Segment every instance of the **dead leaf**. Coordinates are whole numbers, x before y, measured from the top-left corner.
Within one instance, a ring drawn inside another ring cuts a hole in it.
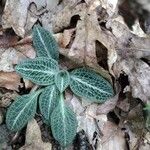
[[[3,123],[4,117],[2,110],[0,110],[0,125]],[[1,142],[1,141],[0,140],[0,142]]]
[[[93,113],[93,108],[91,112],[91,110],[86,108],[87,107],[83,107],[81,103],[77,97],[73,96],[73,98],[69,101],[71,106],[73,107],[73,111],[77,114],[76,115],[78,122],[78,127],[77,131],[80,132],[78,131],[84,130],[89,140],[89,141],[93,148],[94,148],[97,142],[100,142],[101,138],[100,140],[100,135],[99,130],[96,123],[96,119],[97,121],[98,119],[101,124],[102,127],[104,123],[107,119],[106,115],[101,115],[97,116],[94,114]],[[95,132],[99,133],[95,136]]]
[[[19,64],[17,63],[24,59],[26,58],[23,54],[17,51],[15,50],[17,49],[11,48],[7,48],[9,49],[4,49],[4,52],[1,54],[0,59],[0,71],[9,72],[15,71],[14,70],[14,66],[12,65]]]
[[[136,98],[140,98],[142,101],[147,102],[150,100],[150,91],[149,93],[150,85],[150,69],[149,65],[141,60],[132,58],[127,58],[129,59],[125,59],[118,61],[117,62],[115,65],[114,72],[116,75],[117,77],[122,71],[125,72],[128,76],[131,88],[132,94],[132,96]]]
[[[130,110],[128,114],[126,114],[126,116],[119,118],[121,119],[119,125],[120,128],[124,129],[125,132],[128,136],[128,142],[127,140],[130,149],[139,149],[139,147],[143,145],[143,137],[145,140],[145,138],[147,131],[145,128],[145,121],[143,111],[143,107],[140,103],[133,107],[133,108],[130,106]],[[135,103],[134,101],[133,103]],[[131,105],[133,104],[129,104]]]
[[[15,99],[15,98],[18,94],[15,92],[6,92],[6,93],[1,95],[0,98],[0,107],[4,107],[4,108],[8,107],[11,103],[12,100]]]
[[[52,0],[46,0],[47,5],[47,9],[50,10],[54,9],[57,5],[59,2],[59,0],[54,0],[56,1]]]
[[[30,58],[32,59],[36,57],[36,53],[35,50],[31,44],[27,44],[23,43],[25,44],[20,44],[19,46],[19,44],[15,46],[15,49],[19,52],[24,55],[25,58]],[[16,62],[17,65],[20,61],[17,61],[19,62]],[[24,58],[20,59],[23,60]],[[21,42],[22,41],[18,42],[21,43]]]
[[[101,138],[101,142],[102,146],[101,149],[106,150],[111,150],[109,149],[116,150],[125,150],[126,148],[126,143],[125,139],[124,134],[118,127],[118,126],[111,122],[107,121],[104,125],[103,128],[101,128],[103,135],[102,140]]]
[[[110,80],[111,80],[109,75],[108,72],[98,65],[97,61],[95,43],[96,40],[101,42],[108,50],[108,60],[109,66],[113,66],[112,65],[116,59],[116,57],[114,53],[114,46],[111,42],[115,41],[110,39],[113,38],[107,33],[103,32],[100,27],[97,19],[97,15],[96,11],[92,10],[97,8],[94,8],[99,5],[98,4],[92,8],[89,8],[83,3],[80,4],[72,7],[74,7],[75,8],[71,10],[72,6],[65,7],[63,10],[58,13],[57,14],[52,22],[53,26],[53,30],[56,32],[60,31],[64,26],[69,26],[66,23],[70,22],[71,18],[75,15],[79,15],[81,19],[77,21],[76,32],[75,37],[70,49],[65,49],[64,51],[60,51],[60,53],[64,53],[66,57],[67,57],[74,61],[74,62],[78,62],[78,64],[82,64],[87,65],[97,70],[105,77]],[[66,17],[66,12],[70,12]],[[106,39],[110,40],[109,44]]]
[[[68,30],[64,30],[64,32],[63,33],[59,33],[54,35],[58,40],[57,42],[59,43],[60,47],[64,48],[68,47],[70,42],[71,42],[71,37],[72,39],[73,34],[75,31],[75,29],[70,29]]]
[[[18,87],[23,85],[20,83],[20,76],[18,75],[14,72],[2,72],[1,70],[0,75],[0,87],[3,87],[7,89],[12,90],[18,91]]]
[[[11,33],[13,32],[8,32],[4,31],[3,31],[1,36],[0,34],[0,48],[3,48],[10,47],[10,45],[14,45],[12,44],[17,43],[18,39],[18,36],[17,36],[13,34]]]
[[[150,43],[150,39],[147,35],[147,37],[141,37],[136,35],[132,33],[124,22],[122,17],[120,16],[119,16],[114,19],[110,19],[106,24],[106,26],[107,28],[112,30],[112,32],[115,36],[117,40],[115,44],[115,45],[117,52],[118,56],[120,56],[122,58],[126,58],[130,57],[141,58],[146,57],[150,55],[150,49],[149,51]]]
[[[128,112],[130,108],[130,104],[128,98],[124,99],[122,102],[122,100],[118,102],[116,106],[122,110],[122,111],[127,112]]]
[[[2,24],[4,29],[12,27],[16,34],[21,37],[25,37],[24,36],[26,32],[25,30],[25,26],[28,22],[29,23],[33,22],[33,25],[36,21],[35,17],[31,22],[31,16],[29,20],[28,10],[30,3],[34,2],[36,4],[37,8],[37,9],[41,9],[42,7],[46,5],[45,1],[34,0],[28,1],[30,0],[18,0],[10,1],[12,0],[7,0],[5,6],[2,18]],[[26,27],[29,31],[29,26],[31,27],[33,27],[28,24]],[[27,16],[28,14],[28,18]]]
[[[106,114],[113,110],[116,106],[117,104],[119,93],[118,94],[108,100],[104,103],[100,105],[97,106],[96,110],[95,110],[97,115],[104,114]]]
[[[48,143],[42,141],[41,137],[41,133],[40,128],[35,119],[33,119],[29,121],[27,126],[26,133],[26,138],[25,145],[18,150],[51,150],[52,148],[52,147],[51,143],[46,142]]]

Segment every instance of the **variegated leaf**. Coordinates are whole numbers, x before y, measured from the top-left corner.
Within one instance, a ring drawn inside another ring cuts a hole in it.
[[[90,100],[91,102],[95,102],[100,103],[106,101],[106,100],[114,95],[114,92],[112,87],[110,83],[105,79],[104,78],[93,71],[89,69],[83,68],[78,68],[80,69],[76,69],[71,72],[71,78],[70,87],[73,92],[77,95],[82,97],[86,99],[84,100]]]
[[[15,68],[17,72],[18,73],[25,78],[30,80],[35,83],[39,85],[49,85],[54,83],[54,75],[58,72],[59,68],[58,67],[58,63],[54,60],[50,58],[40,57],[30,60],[24,61],[16,66],[16,68]]]
[[[51,125],[52,133],[55,139],[59,142],[61,146],[65,147],[73,142],[73,140],[76,134],[77,126],[77,122],[76,117],[73,111],[66,105],[65,105],[63,96],[64,95],[60,94],[59,101],[60,101],[58,106],[56,107],[52,113],[51,118]]]
[[[69,71],[63,70],[61,71],[59,71],[55,76],[55,83],[57,87],[61,93],[66,89],[69,84],[70,80],[70,76],[68,72]]]
[[[18,131],[22,129],[27,123],[29,120],[33,118],[36,112],[37,104],[37,98],[41,91],[39,91],[29,94],[21,96],[18,97],[14,102],[8,109],[6,116],[6,124],[9,130],[10,129],[12,131]]]
[[[48,31],[42,27],[41,27],[37,25],[33,28],[33,44],[36,50],[38,57],[49,57],[54,59],[57,60],[59,59],[59,49],[58,45],[56,41],[49,31]]]
[[[39,105],[42,116],[43,114],[44,120],[47,124],[50,120],[50,117],[52,112],[56,106],[57,106],[59,102],[58,100],[58,96],[59,92],[56,86],[55,85],[51,85],[47,87],[46,87],[41,94],[39,98]]]

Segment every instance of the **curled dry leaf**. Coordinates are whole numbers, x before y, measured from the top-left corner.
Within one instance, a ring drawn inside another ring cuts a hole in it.
[[[26,138],[25,145],[18,150],[51,150],[52,148],[52,147],[51,143],[46,142],[48,143],[42,141],[41,137],[41,133],[40,128],[35,119],[33,119],[29,121],[27,126],[26,133]]]

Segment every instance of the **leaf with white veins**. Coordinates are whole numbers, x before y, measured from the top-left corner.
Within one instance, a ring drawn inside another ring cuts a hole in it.
[[[65,105],[64,101],[63,94],[60,94],[59,100],[60,100],[59,104],[54,110],[52,113],[51,118],[51,125],[52,133],[55,139],[59,142],[61,146],[65,147],[72,143],[73,140],[76,134],[77,126],[77,122],[76,117],[73,111],[66,105]]]
[[[10,129],[12,131],[18,131],[22,129],[27,123],[29,120],[33,118],[36,112],[37,104],[37,98],[41,91],[39,91],[29,94],[21,96],[19,96],[9,108],[6,115],[6,124],[9,130]]]
[[[59,68],[58,67],[58,63],[54,60],[50,58],[40,57],[30,60],[24,61],[19,64],[15,67],[17,73],[18,73],[24,77],[25,78],[30,80],[35,83],[39,85],[49,85],[54,83],[54,75],[58,72]]]
[[[61,93],[66,89],[69,84],[70,80],[70,76],[68,72],[69,71],[63,70],[61,71],[59,71],[55,76],[55,83],[57,87]]]
[[[37,52],[38,57],[47,57],[52,58],[56,60],[60,59],[59,58],[59,48],[57,43],[53,36],[52,36],[50,32],[43,28],[37,25],[33,28],[33,45],[34,45]]]
[[[90,100],[92,102],[102,103],[102,102],[106,101],[106,100],[114,95],[114,92],[112,87],[110,83],[105,79],[101,76],[99,75],[95,72],[89,69],[83,68],[78,68],[80,69],[76,69],[71,72],[71,76],[70,87],[71,89],[75,94],[84,98],[87,100]]]
[[[58,96],[59,92],[56,86],[55,85],[51,85],[47,87],[46,87],[42,93],[41,94],[39,98],[39,105],[40,111],[44,118],[46,123],[48,123],[50,119],[51,114],[54,109],[57,105],[59,101],[58,100]]]

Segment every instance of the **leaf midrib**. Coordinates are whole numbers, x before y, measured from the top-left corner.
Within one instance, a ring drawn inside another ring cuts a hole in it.
[[[111,95],[111,93],[107,92],[96,87],[90,84],[89,84],[86,82],[82,80],[81,79],[74,76],[72,78],[77,81],[87,86],[99,91],[99,92],[104,93]]]
[[[53,95],[55,88],[53,85],[49,99],[48,110],[48,120],[50,117],[50,112],[49,111],[51,106]]]
[[[52,71],[48,70],[49,71],[35,69],[31,69],[23,68],[18,69],[20,70],[29,71],[43,73],[48,74],[52,74],[52,75],[56,73],[56,70],[52,69],[50,70]]]
[[[29,102],[26,103],[24,108],[20,111],[18,115],[14,121],[13,125],[12,126],[12,130],[13,128],[18,120],[18,119],[21,115],[22,113],[25,109],[30,103],[31,101],[32,103],[32,100],[37,96],[35,95],[34,95]]]
[[[62,114],[61,112],[62,116],[63,126],[64,138],[65,142],[64,140],[65,145],[64,143],[65,146],[67,142],[66,139],[66,124],[65,119],[66,119],[65,115],[65,111],[64,107],[65,109],[63,97],[61,94],[60,99],[61,108],[62,112],[61,110]]]
[[[48,50],[42,37],[38,28],[37,27],[37,32],[40,38],[45,50],[47,53],[48,57],[52,58],[51,57],[51,55],[50,55]]]
[[[61,85],[60,90],[62,93],[63,89],[63,84],[64,86],[63,81],[64,83],[63,76],[61,79],[61,84],[59,85]]]

